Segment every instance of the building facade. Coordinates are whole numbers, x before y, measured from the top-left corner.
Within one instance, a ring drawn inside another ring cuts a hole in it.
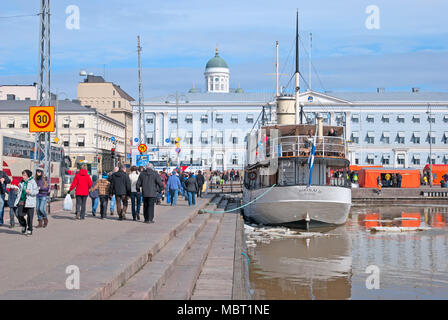
[[[35,83],[32,85],[0,85],[0,100],[36,100],[37,96],[37,84]]]
[[[97,110],[101,113],[122,123],[125,127],[125,153],[127,156],[126,162],[130,162],[130,153],[133,121],[132,118],[132,109],[131,102],[135,100],[129,95],[119,86],[111,82],[107,82],[100,76],[88,75],[84,82],[78,84],[77,93],[78,99],[83,106],[89,106]]]
[[[83,160],[92,163],[96,163],[98,156],[99,160],[99,171],[109,171],[113,169],[114,162],[111,156],[111,149],[113,145],[109,138],[114,135],[117,139],[116,150],[117,158],[115,162],[124,161],[125,157],[125,128],[122,123],[108,116],[101,114],[94,109],[82,106],[78,103],[66,100],[62,100],[57,102],[52,100],[52,104],[58,105],[58,109],[55,132],[51,134],[51,141],[58,137],[58,144],[64,147],[64,152],[66,156],[70,158],[71,168],[76,168],[76,164]],[[29,132],[29,111],[30,103],[26,101],[0,101],[0,133],[3,128],[11,132],[15,132],[32,137],[34,134]]]

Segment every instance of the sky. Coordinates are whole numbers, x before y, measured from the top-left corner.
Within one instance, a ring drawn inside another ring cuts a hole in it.
[[[51,90],[62,92],[61,97],[75,99],[77,83],[83,80],[78,74],[83,68],[89,73],[104,75],[107,81],[112,81],[119,85],[133,97],[138,100],[137,53],[137,34],[142,38],[143,89],[145,98],[187,91],[193,84],[204,91],[204,69],[208,60],[214,56],[216,46],[230,68],[230,87],[237,88],[239,84],[246,92],[275,92],[275,42],[279,41],[279,69],[282,74],[280,84],[291,91],[294,66],[295,17],[298,8],[301,44],[300,49],[300,69],[303,76],[301,90],[308,89],[308,73],[309,33],[313,33],[311,87],[317,91],[375,91],[379,87],[392,91],[410,91],[412,87],[418,87],[423,91],[448,91],[448,29],[447,22],[448,2],[444,0],[322,0],[306,1],[228,0],[224,1],[182,0],[58,0],[51,3],[51,49],[52,79]],[[40,0],[0,0],[0,84],[30,84],[37,81],[39,16]],[[79,7],[79,29],[67,28],[67,19],[73,22],[71,12],[65,12],[71,6]],[[367,9],[372,6],[376,9],[372,11]]]

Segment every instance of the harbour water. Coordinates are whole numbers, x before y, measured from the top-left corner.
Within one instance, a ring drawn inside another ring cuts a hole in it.
[[[250,262],[250,283],[253,290],[255,299],[448,299],[448,231],[447,222],[448,206],[421,204],[396,204],[385,206],[353,206],[346,225],[328,229],[319,229],[308,231],[281,228],[263,228],[246,226],[246,237]],[[383,231],[371,232],[374,227],[379,227]]]

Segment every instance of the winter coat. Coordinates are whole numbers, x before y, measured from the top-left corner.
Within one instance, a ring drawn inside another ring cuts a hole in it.
[[[137,171],[134,171],[129,174],[129,178],[131,183],[131,192],[137,192],[136,188],[136,184],[138,180],[139,174]]]
[[[10,184],[11,182],[10,178],[8,176],[5,172],[0,170],[0,178],[4,178],[5,180],[3,184],[0,184],[0,194],[5,194],[6,192],[6,188],[7,184]]]
[[[198,184],[196,180],[197,179],[193,177],[189,177],[185,183],[186,190],[189,192],[198,192],[199,188]]]
[[[28,182],[26,189],[30,191],[29,194],[26,194],[25,207],[26,208],[35,208],[36,206],[36,197],[38,193],[39,192],[38,187],[33,177],[29,179]],[[20,182],[18,190],[17,197],[15,201],[14,206],[17,207],[20,201],[21,196],[23,189],[24,183],[23,179],[22,182]]]
[[[94,182],[91,189],[90,189],[91,191],[89,192],[89,196],[94,199],[99,197],[99,195],[98,188],[95,188],[98,183],[98,180]]]
[[[129,176],[124,172],[120,170],[120,171],[113,173],[111,177],[110,193],[115,195],[117,196],[126,195],[130,196],[131,194],[131,182]]]
[[[167,190],[179,190],[183,187],[182,186],[178,177],[176,176],[178,175],[171,175],[168,180],[166,187]]]
[[[93,187],[92,189],[93,193],[94,191],[98,192],[99,196],[109,196],[110,194],[109,188],[110,184],[110,182],[106,179],[100,178]]]
[[[143,197],[157,197],[158,193],[163,189],[163,184],[161,179],[158,173],[153,170],[148,168],[140,174],[136,186],[137,191],[141,189]]]
[[[205,182],[205,179],[203,175],[202,174],[198,174],[196,178],[197,182],[199,187],[202,187]]]
[[[76,190],[75,194],[79,196],[88,196],[89,194],[89,190],[92,186],[92,181],[90,177],[85,169],[81,169],[78,174],[76,174],[74,179],[70,187],[69,192],[70,192],[76,188]]]
[[[39,189],[39,194],[38,192],[37,198],[47,197],[49,194],[49,189],[50,189],[48,185],[45,187],[45,182],[43,178],[39,179],[37,179],[35,180],[37,185]]]

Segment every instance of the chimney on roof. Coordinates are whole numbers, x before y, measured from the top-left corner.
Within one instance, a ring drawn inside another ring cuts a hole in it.
[[[418,93],[420,90],[421,89],[417,87],[413,87],[412,90],[413,93]]]
[[[385,92],[385,88],[377,88],[377,93],[384,93]]]

